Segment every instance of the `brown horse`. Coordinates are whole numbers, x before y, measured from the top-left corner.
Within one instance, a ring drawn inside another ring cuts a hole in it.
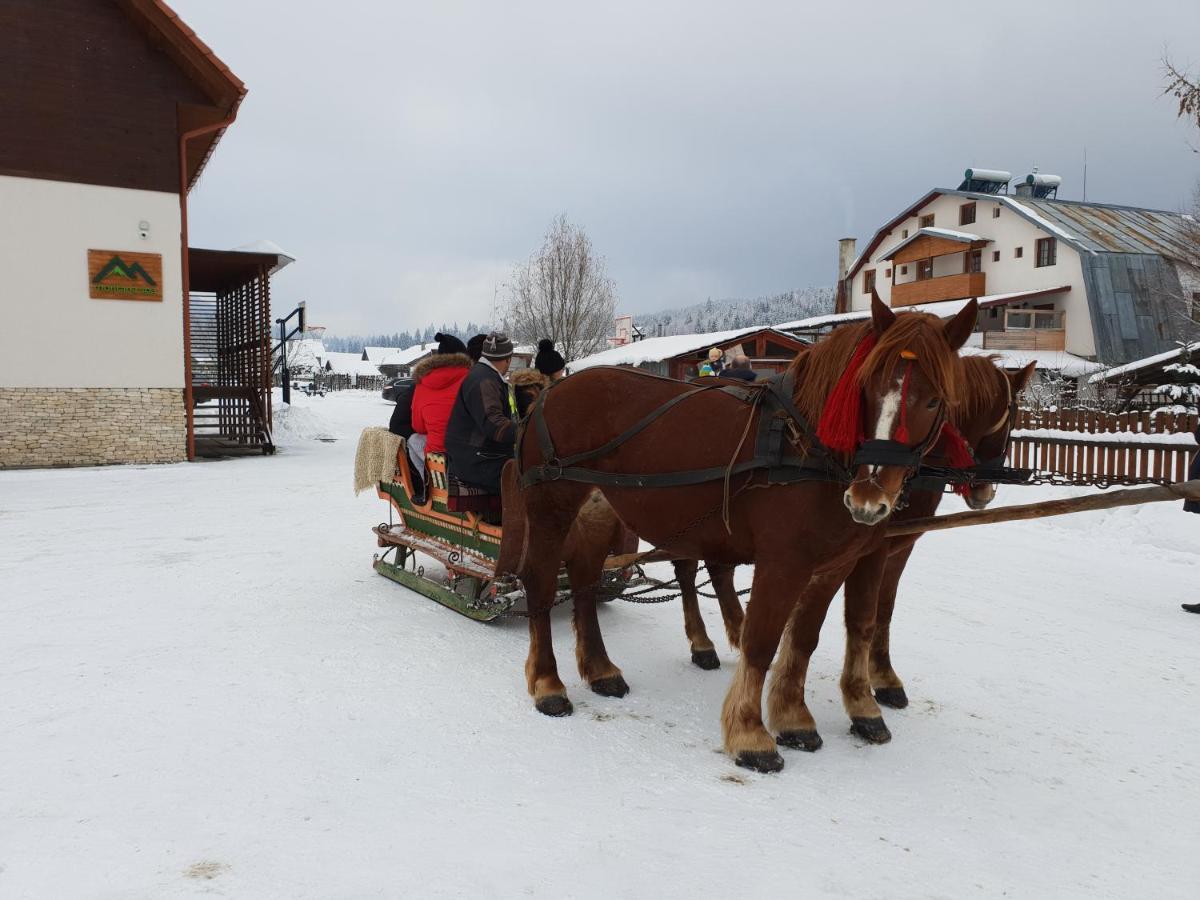
[[[784,763],[762,721],[762,688],[782,632],[803,587],[817,571],[843,568],[861,555],[865,544],[883,539],[883,530],[867,527],[883,521],[893,509],[921,454],[929,449],[958,390],[962,369],[956,352],[975,326],[976,306],[972,301],[948,323],[924,313],[895,314],[875,297],[870,322],[842,328],[798,357],[791,370],[797,387],[793,401],[801,417],[850,442],[828,451],[845,466],[865,443],[890,451],[856,461],[850,481],[806,480],[772,483],[763,469],[735,470],[754,456],[753,436],[762,406],[723,389],[703,389],[625,369],[597,368],[569,377],[542,396],[518,449],[517,462],[527,484],[519,493],[505,490],[505,519],[521,528],[506,528],[498,569],[521,577],[529,602],[530,650],[526,665],[527,684],[539,711],[553,716],[572,712],[553,654],[549,617],[564,537],[593,487],[561,476],[565,458],[588,458],[587,472],[601,476],[600,490],[631,530],[680,558],[707,559],[723,564],[756,563],[753,588],[741,634],[742,656],[721,715],[725,748],[741,766],[776,772]],[[657,476],[725,467],[725,477],[677,486],[647,486]],[[791,440],[813,458],[821,451],[793,417]],[[594,615],[579,640],[602,643]],[[583,651],[588,658],[602,658],[619,675],[605,654]],[[520,507],[514,521],[509,515],[510,500]]]
[[[871,743],[885,743],[891,738],[877,703],[900,708],[907,705],[902,683],[891,667],[888,639],[898,583],[919,534],[882,540],[842,568],[823,571],[808,584],[788,623],[774,670],[768,701],[769,719],[781,745],[813,752],[823,744],[804,699],[807,668],[829,606],[839,587],[844,587],[846,651],[841,682],[844,706],[852,721],[852,730]],[[997,368],[988,356],[963,359],[964,384],[953,420],[964,441],[974,449],[975,460],[982,465],[1000,465],[1006,454],[1017,394],[1023,389],[1032,373],[1033,364],[1011,375]],[[912,489],[907,506],[891,518],[897,522],[933,515],[944,496],[944,482]],[[965,486],[964,498],[973,509],[983,509],[995,496],[995,484],[981,483]],[[932,465],[948,466],[945,440],[939,441],[929,459]]]

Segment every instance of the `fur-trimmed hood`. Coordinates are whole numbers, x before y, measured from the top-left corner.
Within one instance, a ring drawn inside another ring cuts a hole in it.
[[[411,376],[415,382],[419,382],[422,378],[430,372],[439,369],[453,367],[460,367],[469,370],[473,363],[469,356],[463,353],[440,354],[436,353],[423,359],[413,366]]]
[[[544,389],[549,387],[550,383],[550,379],[546,375],[534,368],[523,368],[510,373],[509,378],[509,382],[515,387],[523,387],[536,386]]]

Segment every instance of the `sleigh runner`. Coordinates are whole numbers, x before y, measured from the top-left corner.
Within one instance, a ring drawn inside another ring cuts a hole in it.
[[[380,574],[476,621],[491,621],[506,614],[521,614],[525,593],[513,579],[498,577],[495,572],[503,532],[498,520],[500,498],[463,485],[448,474],[444,453],[429,453],[426,457],[426,495],[422,499],[416,490],[404,440],[378,427],[363,430],[356,465],[356,489],[362,489],[364,479],[371,477],[378,496],[388,504],[389,520],[372,528],[381,551],[374,558],[373,568]],[[656,584],[627,561],[631,555],[619,547],[606,565],[596,599],[603,601],[616,599],[626,588]],[[569,598],[565,574],[560,576],[559,603]],[[421,557],[436,562],[443,571],[427,571]]]

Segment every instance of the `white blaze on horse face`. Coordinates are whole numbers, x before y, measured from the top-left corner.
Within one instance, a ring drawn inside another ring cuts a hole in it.
[[[902,397],[903,376],[897,376],[895,388],[884,396],[882,400],[879,415],[876,421],[873,437],[876,440],[891,440],[893,435],[900,412]],[[880,467],[873,464],[868,467],[870,475],[875,475]]]

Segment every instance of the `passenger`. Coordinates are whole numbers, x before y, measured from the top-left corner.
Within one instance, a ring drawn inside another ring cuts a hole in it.
[[[505,333],[493,332],[482,343],[480,360],[474,364],[462,382],[454,402],[445,434],[449,473],[466,484],[482,488],[498,495],[501,490],[501,472],[505,462],[511,458],[516,435],[516,425],[511,413],[510,396],[505,377],[511,362],[514,344]]]
[[[538,352],[534,361],[534,367],[552,381],[558,380],[565,376],[566,363],[563,357],[555,349],[553,341],[549,339],[542,339],[538,344]]]
[[[708,355],[708,359],[699,367],[698,374],[699,377],[710,377],[719,375],[724,367],[723,364],[723,352],[718,348],[714,347],[709,350]]]
[[[395,407],[389,420],[389,432],[407,439],[413,434],[412,415],[412,403],[415,384],[411,378],[405,378],[397,381],[394,388]]]
[[[757,379],[757,375],[751,367],[749,359],[743,354],[738,354],[727,368],[720,372],[719,377],[729,379],[742,380],[748,382],[752,382]]]
[[[432,355],[418,363],[413,369],[414,390],[412,404],[412,424],[416,433],[410,441],[410,446],[415,446],[423,455],[432,452],[445,453],[445,432],[459,387],[472,366],[465,344],[457,337],[440,333],[434,336],[438,343],[437,348]]]
[[[479,361],[481,357],[482,347],[483,343],[487,336],[484,334],[477,334],[468,340],[467,345],[467,353],[473,363]]]

